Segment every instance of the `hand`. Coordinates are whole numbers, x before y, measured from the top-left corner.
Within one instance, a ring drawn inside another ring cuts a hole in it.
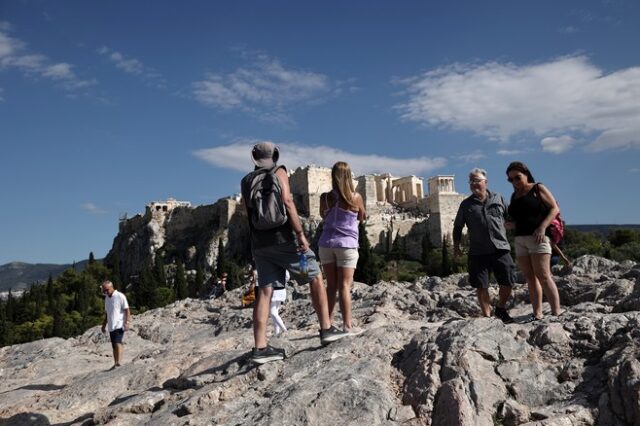
[[[534,232],[533,235],[535,237],[535,241],[538,243],[542,243],[544,240],[545,234],[545,230],[546,229],[538,227]]]
[[[514,230],[515,228],[515,223],[511,221],[506,221],[504,224],[506,230]]]
[[[101,330],[102,333],[106,333],[106,325],[102,325]]]
[[[124,327],[123,327],[125,331],[128,331],[129,329],[129,323],[127,322],[125,322]]]
[[[298,246],[298,250],[302,252],[306,252],[309,248],[309,244],[304,234],[304,233],[297,235]]]

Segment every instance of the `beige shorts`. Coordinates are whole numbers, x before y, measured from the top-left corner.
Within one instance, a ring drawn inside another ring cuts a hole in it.
[[[319,257],[322,265],[333,263],[336,263],[336,266],[346,268],[356,268],[359,255],[357,248],[335,248],[319,247]]]
[[[515,248],[516,256],[527,256],[533,254],[551,254],[552,250],[550,242],[547,236],[544,237],[544,241],[541,243],[537,243],[534,236],[515,236]]]

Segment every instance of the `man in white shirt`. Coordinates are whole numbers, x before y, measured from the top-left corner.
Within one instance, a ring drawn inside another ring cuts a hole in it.
[[[102,291],[105,296],[105,317],[102,326],[102,332],[105,333],[108,327],[113,350],[114,362],[113,368],[119,367],[123,352],[123,343],[124,332],[128,330],[131,317],[128,303],[125,295],[115,290],[111,281],[104,281],[102,284]]]

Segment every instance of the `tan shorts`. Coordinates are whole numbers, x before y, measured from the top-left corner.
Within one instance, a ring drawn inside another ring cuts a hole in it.
[[[322,265],[333,263],[336,263],[336,267],[351,268],[356,269],[359,254],[357,248],[335,248],[319,247],[319,257]]]
[[[534,236],[515,236],[515,248],[516,256],[527,256],[533,254],[551,254],[552,250],[550,242],[547,236],[544,237],[544,241],[541,243],[537,243]]]

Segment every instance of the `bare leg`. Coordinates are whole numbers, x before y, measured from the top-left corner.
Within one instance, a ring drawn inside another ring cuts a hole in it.
[[[535,275],[530,256],[526,255],[524,256],[517,256],[516,260],[520,269],[524,275],[528,285],[530,301],[532,306],[534,317],[538,319],[543,318],[542,309],[542,288]]]
[[[115,345],[114,352],[115,365],[118,366],[121,364],[122,357],[123,353],[123,344],[120,343]]]
[[[483,317],[491,317],[491,306],[490,297],[488,289],[482,288],[478,288],[476,291],[478,300],[482,313]]]
[[[327,287],[326,289],[327,295],[328,311],[330,320],[332,321],[336,302],[337,298],[338,287],[338,283],[336,263],[334,261],[333,263],[323,264],[322,268],[325,274],[327,283]]]
[[[338,273],[337,276],[339,284],[340,307],[343,319],[343,327],[350,330],[353,326],[352,321],[352,310],[351,289],[355,268],[339,267],[337,269]]]
[[[327,294],[324,286],[322,274],[321,273],[310,282],[310,289],[313,306],[318,318],[321,329],[327,329],[331,327],[331,321],[329,317],[328,311]]]
[[[503,308],[505,308],[512,291],[512,287],[508,286],[499,286],[499,296],[498,307]]]
[[[267,338],[266,333],[270,304],[272,293],[272,287],[256,287],[256,300],[254,304],[253,317],[253,327],[255,346],[257,348],[264,348],[267,344]]]
[[[550,305],[552,314],[556,316],[561,314],[560,300],[558,291],[550,270],[550,254],[531,254],[531,263],[536,277],[539,282]]]

